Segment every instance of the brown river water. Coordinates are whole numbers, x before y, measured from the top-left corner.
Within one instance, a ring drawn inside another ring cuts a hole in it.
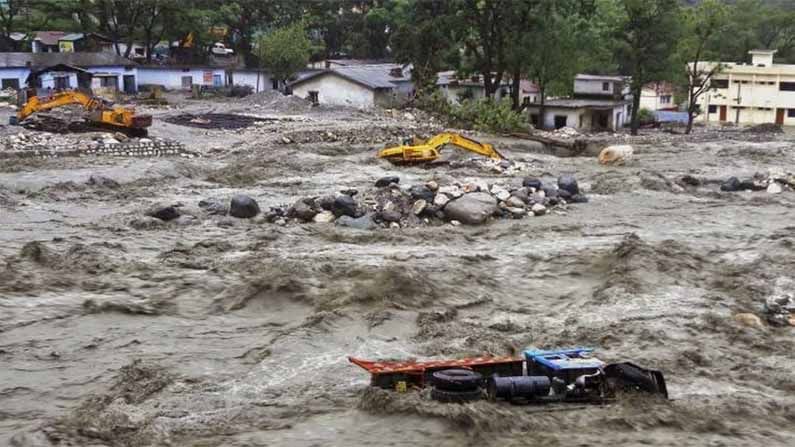
[[[438,226],[360,231],[327,224],[275,224],[204,215],[196,208],[199,200],[245,192],[266,208],[346,188],[368,189],[380,175],[399,174],[402,185],[452,178],[519,185],[522,177],[490,173],[470,167],[398,168],[373,159],[373,146],[326,143],[280,146],[264,136],[197,130],[158,122],[154,130],[202,148],[204,158],[70,158],[42,160],[0,160],[0,446],[268,446],[655,445],[795,445],[795,329],[741,326],[732,317],[739,312],[760,315],[769,295],[793,291],[795,276],[795,193],[724,193],[714,181],[776,168],[795,170],[795,142],[787,135],[760,142],[730,139],[694,143],[681,139],[636,145],[636,157],[624,167],[600,167],[592,157],[557,158],[520,139],[494,139],[508,157],[529,163],[527,174],[551,179],[561,173],[575,173],[592,200],[542,217],[496,221],[481,227]],[[368,388],[369,375],[347,362],[347,356],[377,359],[458,357],[483,354],[515,354],[528,347],[556,348],[593,346],[602,360],[629,360],[665,372],[671,401],[635,396],[610,405],[548,409],[484,402],[462,405],[440,405],[421,393],[400,394]],[[180,202],[199,217],[191,222],[148,225],[132,224],[152,202]],[[117,189],[84,184],[90,175],[104,175],[121,183]],[[685,173],[707,180],[703,186],[682,188],[674,182]],[[222,153],[210,146],[242,149]]]

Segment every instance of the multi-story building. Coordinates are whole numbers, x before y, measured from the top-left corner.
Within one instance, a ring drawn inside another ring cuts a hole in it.
[[[704,122],[731,122],[739,124],[751,124],[774,123],[781,125],[795,125],[795,65],[774,64],[773,60],[776,50],[752,50],[752,64],[732,63],[721,63],[721,69],[711,80],[709,88],[698,100]],[[716,66],[718,62],[703,63],[705,72]]]

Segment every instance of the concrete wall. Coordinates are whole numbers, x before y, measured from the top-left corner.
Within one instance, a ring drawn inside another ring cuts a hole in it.
[[[268,72],[259,72],[259,84],[257,80],[257,71],[241,70],[235,70],[231,72],[233,84],[236,85],[244,85],[252,87],[255,92],[259,92],[273,90],[272,78]]]
[[[293,87],[293,95],[302,98],[308,98],[310,91],[318,91],[318,103],[324,104],[348,106],[362,108],[369,108],[375,106],[375,93],[373,90],[343,78],[332,73],[326,73],[299,84]]]
[[[624,84],[613,81],[601,80],[579,80],[575,79],[574,84],[574,94],[593,95],[614,95],[622,93],[621,90]],[[603,90],[603,83],[608,83],[608,90]]]
[[[722,105],[726,107],[726,121],[742,124],[759,124],[775,122],[778,108],[784,110],[784,125],[795,125],[795,117],[789,117],[789,110],[795,110],[795,91],[780,91],[780,82],[795,82],[795,73],[787,73],[774,64],[771,68],[740,66],[731,68],[714,79],[728,80],[728,88],[710,89],[700,97],[698,101],[702,111],[700,119],[705,122],[718,123],[720,118],[719,112]],[[708,113],[709,106],[715,106],[715,113]]]
[[[123,80],[125,75],[134,77],[135,92],[137,89],[137,68],[133,67],[129,68],[129,69],[122,66],[116,66],[112,67],[90,67],[86,69],[92,73],[96,73],[113,74],[117,76],[117,90],[124,93],[124,85]],[[92,80],[92,90],[93,88],[93,82],[96,81],[96,78]]]
[[[566,127],[584,130],[591,130],[596,122],[593,114],[599,113],[585,108],[567,108],[547,106],[545,110],[545,114],[544,127],[548,129],[555,129],[555,118],[558,116],[565,116],[567,120]],[[614,131],[626,124],[628,119],[628,111],[629,105],[615,107],[612,111],[608,120],[608,127]],[[540,109],[539,107],[528,107],[528,115],[538,114]]]
[[[459,98],[461,95],[468,94],[471,99],[478,100],[485,99],[485,89],[483,86],[465,85],[442,85],[439,90],[446,98],[451,104],[459,104],[460,102]],[[510,88],[507,86],[503,86],[502,88],[497,90],[494,96],[496,100],[501,100],[503,97],[502,93],[504,89],[506,94],[504,97],[510,98]],[[531,100],[535,97],[537,98],[537,94],[530,94]],[[523,101],[521,97],[519,101]]]
[[[0,68],[0,79],[16,79],[20,88],[24,88],[26,80],[30,73],[30,69],[26,68]]]
[[[659,95],[654,89],[643,89],[641,95],[640,108],[655,111],[667,109],[675,109],[677,106],[674,101],[673,94],[667,94]],[[670,96],[670,102],[663,103],[661,98],[665,96]]]
[[[137,85],[150,84],[163,86],[167,89],[183,89],[182,82],[182,77],[191,77],[192,84],[210,86],[214,85],[213,76],[220,76],[222,85],[226,84],[225,70],[221,68],[188,68],[158,67],[138,67],[137,72],[138,76]]]

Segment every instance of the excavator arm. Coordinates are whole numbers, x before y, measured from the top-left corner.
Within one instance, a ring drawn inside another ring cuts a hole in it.
[[[502,160],[506,158],[489,144],[479,142],[455,133],[445,132],[437,135],[424,142],[412,145],[404,145],[380,150],[378,156],[393,162],[398,163],[429,162],[439,158],[441,148],[446,145],[452,145],[465,150],[496,160]]]
[[[71,104],[80,104],[87,112],[85,117],[89,122],[125,131],[136,136],[142,136],[146,134],[146,130],[152,123],[151,115],[136,114],[132,108],[106,106],[100,99],[78,91],[69,91],[56,94],[50,97],[41,98],[37,96],[30,97],[17,114],[16,121],[10,124],[18,124],[36,112],[44,111]]]
[[[43,99],[37,96],[31,97],[18,112],[17,116],[18,122],[22,121],[34,113],[72,104],[81,104],[87,111],[92,111],[100,107],[101,104],[99,100],[91,97],[83,93],[74,91],[76,92],[66,92],[58,93],[48,98]]]

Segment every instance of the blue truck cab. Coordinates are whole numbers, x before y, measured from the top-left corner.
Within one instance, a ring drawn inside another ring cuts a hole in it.
[[[591,356],[593,349],[587,348],[575,348],[571,349],[547,351],[539,350],[525,350],[524,354],[528,376],[546,376],[551,379],[556,378],[560,379],[567,384],[572,384],[578,377],[598,373],[606,364],[600,360]]]

